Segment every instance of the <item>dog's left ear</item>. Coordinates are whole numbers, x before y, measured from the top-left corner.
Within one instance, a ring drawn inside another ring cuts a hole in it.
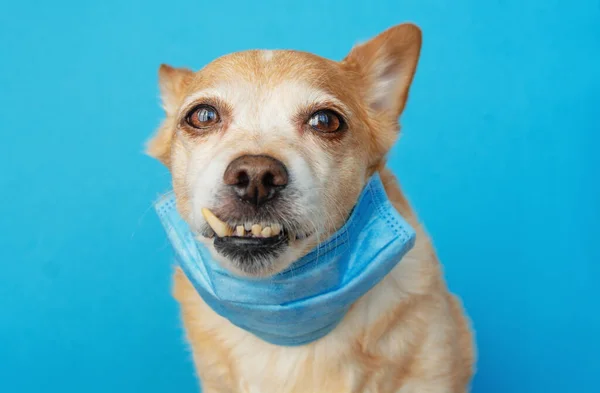
[[[364,81],[364,93],[371,110],[393,116],[397,119],[403,111],[418,62],[422,38],[420,29],[414,24],[406,23],[390,28],[369,41],[353,48],[343,62],[360,73]]]

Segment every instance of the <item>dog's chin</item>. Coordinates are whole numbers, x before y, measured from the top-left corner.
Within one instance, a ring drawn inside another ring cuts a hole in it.
[[[307,238],[290,241],[287,236],[283,235],[266,239],[229,237],[206,239],[211,253],[217,262],[232,273],[240,276],[258,278],[270,277],[284,270],[309,252],[315,244],[314,237],[309,235]]]
[[[215,237],[213,245],[216,251],[227,259],[237,270],[245,275],[252,276],[263,276],[274,270],[275,262],[288,247],[289,238],[283,233],[278,236],[268,238],[254,237]]]

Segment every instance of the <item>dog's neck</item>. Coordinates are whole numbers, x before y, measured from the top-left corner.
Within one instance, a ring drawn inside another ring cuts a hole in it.
[[[378,169],[383,184],[388,197],[400,214],[413,226],[417,224],[417,219],[415,214],[407,199],[401,189],[397,179],[389,169],[383,165]]]

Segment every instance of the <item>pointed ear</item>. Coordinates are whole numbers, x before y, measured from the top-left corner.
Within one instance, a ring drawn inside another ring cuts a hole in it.
[[[159,69],[159,85],[161,98],[164,109],[168,116],[175,113],[182,98],[185,91],[185,89],[193,77],[194,73],[191,70],[183,68],[175,68],[165,64],[162,64]]]
[[[193,72],[187,69],[179,68],[175,68],[162,64],[159,69],[159,88],[163,107],[167,115],[167,119],[163,122],[157,132],[147,141],[146,148],[146,153],[151,156],[159,160],[168,167],[170,164],[170,155],[173,132],[173,126],[174,118],[172,117],[177,111],[180,101],[183,97],[187,85],[193,77]]]
[[[367,42],[354,48],[343,61],[361,74],[364,81],[365,96],[371,109],[377,112],[382,112],[397,117],[402,113],[407,99],[410,86],[414,76],[419,57],[421,45],[421,31],[416,25],[407,23],[398,25],[389,29]]]

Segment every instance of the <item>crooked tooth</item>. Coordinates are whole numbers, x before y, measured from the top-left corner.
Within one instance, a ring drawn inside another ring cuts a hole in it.
[[[244,229],[249,232],[252,230],[252,223],[250,223],[248,222],[244,224]]]
[[[208,224],[214,231],[216,235],[220,237],[231,236],[234,230],[228,225],[222,221],[217,217],[207,208],[202,208],[201,212]]]
[[[258,224],[253,224],[251,228],[252,234],[255,236],[260,236],[262,231],[262,226]]]
[[[243,237],[245,234],[245,230],[244,226],[240,226],[242,225],[236,227],[236,236],[241,237]]]
[[[276,236],[280,234],[281,230],[281,225],[277,224],[273,224],[271,227],[273,236]]]
[[[272,229],[269,227],[265,227],[262,231],[261,233],[263,237],[271,237],[272,235]]]

